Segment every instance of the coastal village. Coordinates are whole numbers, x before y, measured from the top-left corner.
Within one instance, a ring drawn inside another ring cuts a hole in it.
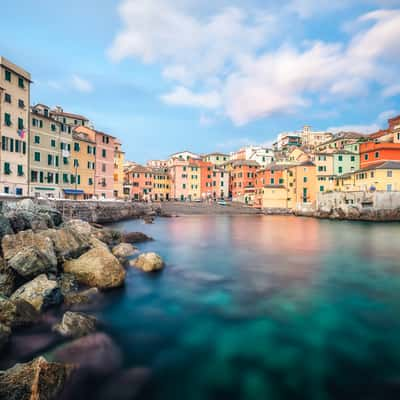
[[[78,200],[117,200],[155,202],[174,201],[209,202],[218,201],[223,204],[228,200],[264,210],[295,210],[305,205],[313,207],[320,194],[343,192],[362,192],[366,193],[385,192],[395,192],[400,190],[400,116],[388,120],[387,128],[371,134],[359,132],[345,132],[333,133],[322,131],[314,131],[309,125],[296,132],[280,133],[271,147],[251,145],[227,154],[220,153],[200,154],[190,151],[180,151],[163,160],[149,160],[145,166],[126,160],[123,145],[115,134],[98,131],[87,117],[79,114],[79,110],[65,110],[59,106],[52,108],[43,104],[30,105],[31,74],[4,58],[0,56],[0,132],[1,140],[0,193],[6,195]]]

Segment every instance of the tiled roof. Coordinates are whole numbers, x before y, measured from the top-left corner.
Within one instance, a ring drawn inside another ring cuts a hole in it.
[[[81,115],[71,113],[61,112],[55,110],[51,110],[50,113],[53,115],[60,116],[64,116],[70,118],[78,119],[86,121],[89,119]]]

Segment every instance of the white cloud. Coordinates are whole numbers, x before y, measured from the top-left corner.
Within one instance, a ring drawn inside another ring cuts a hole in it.
[[[71,86],[76,90],[85,93],[89,93],[93,91],[93,85],[87,80],[82,78],[77,75],[73,75],[71,81]]]
[[[379,114],[378,118],[378,122],[379,121],[383,123],[387,123],[387,120],[396,116],[399,115],[399,112],[395,110],[388,110]]]
[[[213,109],[217,109],[221,105],[221,101],[220,97],[218,93],[214,91],[206,93],[195,93],[191,91],[184,87],[179,86],[175,88],[171,93],[168,93],[161,96],[162,101],[168,104],[173,105],[179,105],[200,108]]]
[[[149,0],[142,2],[135,0],[124,0],[119,8],[122,26],[109,51],[110,56],[115,62],[131,57],[150,63],[161,63],[163,77],[177,85],[171,92],[161,96],[161,100],[169,104],[216,110],[222,113],[238,125],[279,113],[290,114],[309,107],[318,101],[326,103],[368,95],[371,86],[381,88],[383,96],[392,96],[400,91],[398,84],[398,72],[400,68],[400,47],[397,42],[400,35],[400,10],[380,10],[361,15],[347,42],[333,43],[322,41],[303,43],[296,46],[278,29],[293,17],[293,13],[301,17],[309,17],[319,10],[327,13],[339,8],[362,4],[362,0],[289,0],[283,3],[281,11],[271,14],[262,9],[232,7],[219,9],[210,14],[195,13],[199,3],[189,0]],[[371,4],[384,4],[392,0],[367,0]]]

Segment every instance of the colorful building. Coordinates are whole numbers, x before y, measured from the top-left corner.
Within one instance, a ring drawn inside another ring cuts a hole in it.
[[[395,191],[400,191],[400,161],[382,161],[384,162],[375,163],[352,173],[344,175],[337,180],[337,190],[344,191],[386,191],[390,192]]]
[[[62,189],[61,183],[65,178],[62,171],[63,160],[61,152],[61,134],[60,123],[56,121],[49,116],[49,108],[42,104],[39,104],[31,108],[30,120],[30,145],[29,147],[30,191],[29,195],[37,197],[64,198],[64,193]],[[68,181],[69,182],[70,176],[68,168]]]
[[[169,173],[167,168],[152,168],[152,183],[153,181],[152,199],[155,201],[169,201],[170,199],[171,185],[171,181]]]
[[[122,146],[120,141],[115,138],[114,141],[114,183],[113,192],[114,198],[119,199],[123,199],[124,197],[123,184],[124,186],[124,172],[125,154],[122,150]]]
[[[25,195],[29,194],[29,163],[28,158],[29,153],[28,149],[29,141],[29,121],[31,74],[3,57],[0,57],[0,86],[2,90],[0,101],[1,116],[0,130],[1,142],[0,165],[0,192],[17,195]]]
[[[360,168],[362,169],[374,164],[379,163],[385,161],[400,161],[400,143],[388,142],[379,142],[372,141],[368,142],[360,143]]]
[[[148,201],[152,199],[153,191],[153,174],[151,169],[140,165],[136,165],[131,168],[125,171],[125,184],[129,187],[130,191],[129,195],[132,200],[139,201]]]
[[[213,164],[217,166],[219,166],[223,164],[228,161],[229,161],[230,157],[228,154],[215,152],[214,153],[210,153],[202,156],[202,160],[205,162],[208,162]]]
[[[339,176],[343,174],[356,171],[360,168],[360,157],[358,153],[354,153],[343,149],[344,150],[338,150],[332,153],[333,159],[333,174]]]

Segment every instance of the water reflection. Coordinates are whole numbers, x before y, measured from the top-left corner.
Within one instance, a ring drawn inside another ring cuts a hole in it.
[[[129,270],[127,287],[105,311],[103,317],[109,329],[124,350],[127,367],[145,366],[152,369],[151,385],[142,395],[142,399],[356,399],[392,399],[399,397],[400,357],[400,322],[398,318],[400,307],[399,250],[396,246],[400,225],[339,222],[290,217],[213,217],[204,216],[159,220],[153,225],[140,225],[136,221],[116,225],[128,230],[141,230],[157,239],[140,246],[143,251],[158,251],[166,260],[168,268],[159,276],[147,276],[135,270]]]

